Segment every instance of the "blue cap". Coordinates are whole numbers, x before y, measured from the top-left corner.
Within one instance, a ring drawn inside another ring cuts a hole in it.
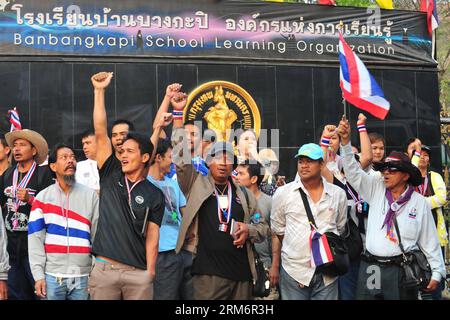
[[[313,143],[309,143],[302,146],[301,146],[296,155],[295,158],[302,157],[307,157],[313,160],[316,160],[323,159],[323,152],[322,148],[318,145]]]

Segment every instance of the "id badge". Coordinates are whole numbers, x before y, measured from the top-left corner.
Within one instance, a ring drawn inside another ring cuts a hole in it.
[[[219,195],[219,205],[222,210],[226,210],[228,207],[228,196],[223,195]]]

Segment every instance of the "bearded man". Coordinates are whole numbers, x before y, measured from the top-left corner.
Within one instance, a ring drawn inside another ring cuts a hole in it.
[[[91,247],[98,218],[99,199],[95,190],[76,182],[75,176],[76,168],[76,159],[72,148],[63,144],[57,144],[49,157],[49,165],[56,179],[55,183],[40,192],[34,200],[30,216],[28,232],[29,256],[31,270],[35,283],[36,294],[41,298],[45,298],[49,300],[88,300],[88,277],[92,266]]]

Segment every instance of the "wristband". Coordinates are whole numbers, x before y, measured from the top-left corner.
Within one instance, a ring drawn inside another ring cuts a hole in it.
[[[174,110],[172,113],[174,121],[175,120],[179,120],[183,118],[183,111],[178,111]]]
[[[414,153],[414,155],[418,156],[419,157],[420,157],[421,153],[420,151],[415,150]]]
[[[365,124],[366,123],[358,123],[357,126],[357,128],[360,133],[363,132],[367,132],[367,130]]]
[[[323,147],[327,148],[330,144],[331,137],[323,136],[321,140],[320,146]]]

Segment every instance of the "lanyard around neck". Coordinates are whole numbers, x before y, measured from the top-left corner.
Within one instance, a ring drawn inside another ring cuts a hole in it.
[[[17,212],[20,205],[20,200],[17,199],[17,190],[20,188],[26,188],[30,181],[35,171],[37,166],[36,162],[33,162],[32,166],[31,167],[27,173],[20,182],[20,184],[18,180],[19,178],[18,163],[13,173],[13,192],[14,204],[16,211]]]
[[[142,181],[144,179],[140,179],[133,183],[131,187],[129,185],[128,180],[126,176],[124,176],[125,180],[125,183],[127,188],[128,198],[128,202],[131,212],[132,215],[135,220],[136,218],[136,216],[134,214],[131,203],[131,194],[132,190],[136,187],[136,185]]]
[[[227,198],[227,208],[222,208],[220,202],[219,198],[220,196],[216,186],[215,196],[216,196],[218,211],[219,224],[228,224],[230,220],[231,216],[231,210],[232,194],[232,190],[230,182],[228,180],[227,185],[228,189]],[[224,221],[223,216],[226,220]]]

